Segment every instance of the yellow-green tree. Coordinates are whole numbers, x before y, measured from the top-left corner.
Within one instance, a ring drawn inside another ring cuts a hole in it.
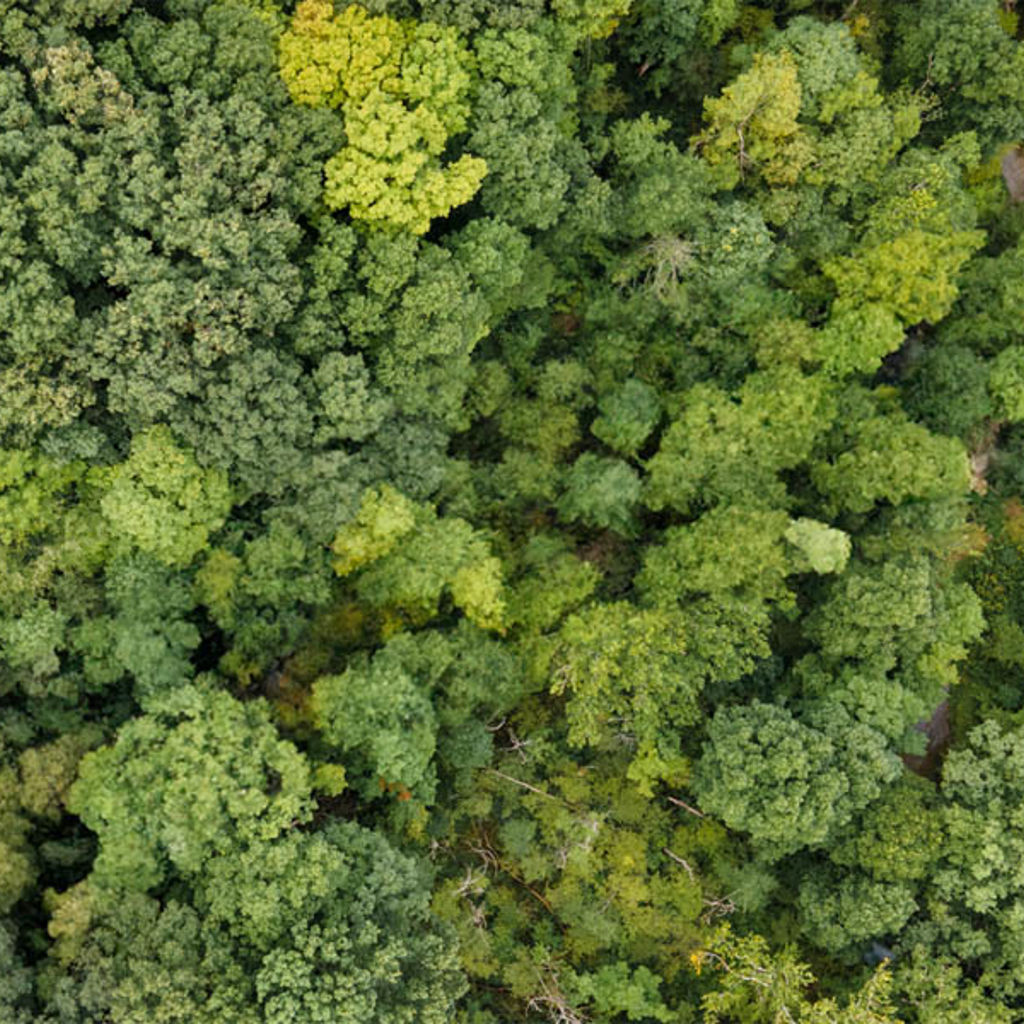
[[[325,164],[325,201],[333,210],[348,208],[352,218],[374,224],[404,228],[420,235],[428,230],[431,220],[468,201],[476,192],[488,168],[482,159],[466,154],[446,166],[440,160],[450,137],[466,128],[471,56],[454,29],[429,23],[402,22],[387,16],[373,16],[356,4],[335,15],[331,0],[302,0],[280,42],[280,72],[295,102],[316,107],[340,108],[344,115],[348,144]]]
[[[694,144],[708,162],[717,169],[723,188],[734,187],[745,175],[757,173],[770,185],[792,185],[813,156],[811,142],[797,121],[801,103],[801,91],[796,64],[791,55],[785,52],[777,55],[756,54],[751,68],[724,89],[720,97],[705,99],[704,104],[704,119],[707,125],[703,133],[694,139]]]

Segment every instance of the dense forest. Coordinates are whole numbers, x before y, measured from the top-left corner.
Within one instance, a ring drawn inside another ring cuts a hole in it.
[[[1024,1021],[1024,143],[1024,3],[995,0],[0,0],[0,1024],[1009,1024]]]

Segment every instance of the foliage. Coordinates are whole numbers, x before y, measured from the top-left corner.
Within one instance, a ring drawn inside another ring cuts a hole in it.
[[[275,843],[263,842],[214,859],[198,884],[195,908],[171,899],[164,904],[137,892],[106,902],[94,890],[84,894],[86,922],[60,934],[48,983],[48,1002],[59,1019],[180,1020],[185,1014],[216,1022],[329,1018],[341,1021],[445,1021],[462,986],[449,936],[429,919],[421,876],[413,862],[391,849],[383,838],[353,824],[339,824],[319,834],[290,833]]]
[[[339,530],[332,547],[339,557],[334,570],[344,577],[366,564],[356,583],[357,591],[366,602],[381,609],[390,605],[416,618],[435,615],[442,591],[447,590],[456,606],[475,624],[489,628],[501,628],[504,612],[500,560],[491,554],[486,541],[464,520],[454,517],[439,517],[429,507],[416,508],[397,492],[390,489],[364,494],[357,521]]]
[[[488,169],[484,161],[466,154],[443,168],[439,160],[449,136],[465,128],[468,109],[464,98],[470,83],[469,54],[454,30],[426,23],[402,23],[387,16],[372,17],[357,3],[335,15],[330,0],[302,0],[280,42],[281,73],[295,103],[343,109],[348,145],[328,161],[325,168],[325,201],[331,209],[349,208],[352,218],[375,224],[403,227],[420,235],[428,230],[431,220],[470,200]]]
[[[810,1002],[803,993],[815,979],[809,967],[795,959],[792,950],[786,949],[773,956],[762,936],[734,936],[727,925],[713,933],[707,948],[698,951],[691,957],[694,968],[699,972],[707,965],[720,973],[720,989],[704,996],[702,1003],[706,1020],[713,1022],[735,1021],[739,1024],[758,1024],[786,1020],[813,1022],[841,1021],[845,1024],[889,1024],[896,1021],[889,992],[892,979],[883,967],[868,979],[841,1009],[831,998]]]
[[[171,870],[186,876],[200,871],[210,858],[255,841],[268,841],[311,816],[309,768],[306,761],[293,745],[276,737],[265,705],[239,702],[226,693],[207,688],[186,687],[163,702],[159,709],[125,724],[112,745],[85,756],[68,799],[68,807],[99,835],[100,845],[92,877],[97,886],[142,891],[158,886]]]
[[[1024,430],[1021,22],[1013,3],[870,0],[162,0],[0,0],[0,1018],[19,1024],[513,1021],[924,1024],[1015,1021],[1024,1012],[1019,877],[1024,644]]]
[[[704,806],[731,827],[747,832],[773,856],[822,843],[881,792],[882,785],[899,775],[898,763],[878,733],[868,727],[853,725],[844,714],[832,712],[818,726],[800,721],[784,708],[754,701],[751,705],[719,709],[708,726],[709,739],[694,774],[694,787]]]
[[[720,186],[727,188],[734,186],[748,173],[756,172],[770,185],[793,184],[811,157],[811,150],[797,123],[801,94],[796,65],[788,54],[757,55],[751,68],[723,90],[721,98],[704,100],[704,117],[708,127],[693,143],[708,163],[719,169]]]

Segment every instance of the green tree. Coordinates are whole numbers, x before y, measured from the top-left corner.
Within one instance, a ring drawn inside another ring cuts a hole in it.
[[[568,617],[562,627],[549,669],[554,693],[568,692],[567,714],[570,742],[578,746],[607,742],[614,735],[628,736],[636,749],[627,775],[646,793],[656,778],[675,780],[685,777],[686,763],[680,752],[680,732],[699,719],[698,697],[705,681],[696,665],[685,657],[687,649],[685,619],[677,609],[637,609],[621,603],[596,605]]]
[[[431,768],[435,748],[437,725],[429,697],[398,659],[389,656],[386,649],[369,661],[355,662],[342,675],[321,677],[314,683],[311,705],[314,721],[326,743],[340,750],[343,758],[353,766],[349,774],[361,779],[364,796],[371,799],[387,786],[398,787],[407,795],[411,791],[421,800],[429,801],[433,798],[435,782]]]
[[[586,451],[574,463],[566,475],[566,488],[557,505],[560,517],[572,522],[581,522],[592,527],[607,528],[628,536],[636,531],[635,512],[641,496],[641,481],[635,470],[622,460],[605,458]]]
[[[944,804],[942,819],[945,835],[941,859],[929,880],[932,921],[922,927],[920,934],[940,943],[980,974],[982,988],[1004,1000],[1019,998],[1024,982],[1017,953],[1022,937],[1016,908],[1020,890],[1016,866],[1022,836],[1017,796],[1023,779],[1018,731],[1004,731],[995,721],[987,721],[970,732],[966,746],[949,754],[943,770],[942,789]]]
[[[343,577],[358,571],[355,586],[360,596],[376,608],[392,607],[415,618],[428,618],[437,613],[442,591],[446,591],[472,622],[487,628],[501,628],[504,611],[500,560],[491,554],[487,542],[466,521],[456,517],[439,517],[430,507],[416,506],[391,488],[365,492],[358,517],[339,531],[332,546],[336,555],[335,570]]]
[[[895,9],[892,72],[915,85],[925,80],[938,93],[943,130],[980,130],[987,144],[999,144],[1020,135],[1022,128],[1019,111],[1021,50],[1000,23],[998,8],[978,0],[959,0],[947,8],[928,0],[911,18],[906,11]]]
[[[721,188],[733,188],[748,174],[755,173],[771,186],[793,184],[813,155],[812,144],[797,122],[801,101],[801,91],[795,62],[787,52],[779,55],[756,54],[750,69],[723,90],[721,97],[704,101],[705,130],[693,140],[694,146],[716,171]]]
[[[892,781],[899,773],[899,761],[887,748],[883,737],[872,729],[852,724],[847,716],[834,712],[817,716],[822,727],[800,721],[784,708],[754,701],[751,705],[719,708],[708,726],[708,740],[694,774],[693,787],[706,811],[722,819],[729,827],[747,832],[770,856],[784,855],[806,846],[821,846],[859,810],[878,797],[884,783]]]
[[[773,1024],[777,1021],[796,1020],[810,1024],[837,1022],[844,1024],[896,1024],[890,992],[891,978],[884,966],[868,977],[842,1007],[831,999],[809,1000],[806,993],[815,980],[811,968],[797,960],[792,947],[774,953],[760,935],[734,935],[728,926],[722,926],[713,933],[706,947],[695,952],[690,959],[698,974],[707,966],[716,971],[717,989],[703,996],[701,1003],[707,1021],[725,1024]]]
[[[279,739],[263,702],[241,702],[208,686],[185,687],[168,696],[158,710],[124,724],[112,745],[88,754],[80,764],[79,777],[69,793],[68,808],[99,836],[100,846],[91,877],[94,884],[116,890],[144,891],[162,883],[171,870],[187,876],[199,872],[210,858],[250,842],[268,841],[311,816],[309,764],[291,743]]]
[[[658,453],[649,462],[649,486],[647,502],[653,509],[671,507],[687,513],[695,506],[729,502],[772,508],[785,507],[785,489],[777,474],[806,461],[818,436],[827,429],[836,411],[828,383],[821,375],[805,376],[789,367],[750,374],[735,397],[712,384],[698,384],[684,398],[682,413],[663,435]]]
[[[879,881],[861,873],[844,873],[840,878],[834,873],[820,870],[809,875],[800,888],[797,899],[803,930],[813,944],[834,954],[861,947],[868,941],[897,935],[918,908],[912,888],[905,883]]]
[[[15,929],[5,920],[0,926],[0,964],[3,970],[0,985],[0,1010],[11,1024],[27,1024],[40,1018],[34,1012],[33,985],[32,971],[24,965],[15,948]]]
[[[455,964],[451,936],[429,916],[424,876],[416,863],[393,850],[382,837],[355,824],[337,824],[319,834],[290,833],[274,842],[261,842],[215,858],[197,882],[194,907],[173,898],[162,902],[137,892],[109,900],[87,883],[86,891],[58,901],[50,928],[59,936],[46,972],[45,999],[56,1020],[82,1022],[104,1019],[168,1022],[199,1018],[219,1024],[324,1019],[360,1024],[390,1021],[446,1021],[464,984]]]

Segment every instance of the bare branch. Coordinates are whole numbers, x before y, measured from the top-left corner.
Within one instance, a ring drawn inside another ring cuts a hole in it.
[[[517,779],[495,768],[487,768],[488,771],[504,780],[521,787],[545,798],[561,803],[565,804],[565,801],[530,784]]]
[[[706,818],[705,814],[699,810],[682,800],[671,796],[667,796],[666,799],[671,803],[682,808],[688,812],[702,819]]]
[[[692,882],[695,881],[695,874],[692,868],[686,860],[673,852],[668,847],[663,847],[662,852],[672,860],[682,866],[687,872]]]

